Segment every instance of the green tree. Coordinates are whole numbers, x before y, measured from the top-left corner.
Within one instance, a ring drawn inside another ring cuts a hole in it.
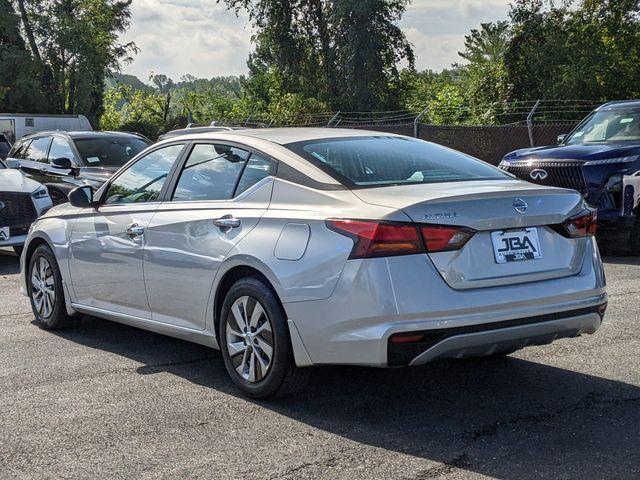
[[[41,91],[38,79],[41,73],[37,63],[33,59],[20,33],[20,18],[13,10],[8,0],[0,0],[0,28],[0,111],[14,112],[21,111],[38,113],[44,111],[45,105],[45,99]]]

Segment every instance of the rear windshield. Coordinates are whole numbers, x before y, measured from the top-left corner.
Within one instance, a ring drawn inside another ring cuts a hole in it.
[[[131,137],[115,136],[111,137],[106,136],[97,138],[83,138],[75,139],[74,142],[83,161],[86,166],[106,167],[119,167],[125,164],[143,150],[149,146],[148,142],[137,137]]]
[[[331,175],[349,187],[362,188],[397,185],[479,180],[510,179],[512,178],[498,169],[465,154],[434,144],[410,138],[381,136],[383,137],[355,137],[317,140],[286,145],[291,149]]]

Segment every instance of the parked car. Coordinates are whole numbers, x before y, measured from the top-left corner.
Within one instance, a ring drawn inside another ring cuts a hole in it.
[[[622,249],[631,254],[640,255],[640,100],[606,103],[587,116],[569,135],[561,135],[558,139],[558,145],[523,149],[507,154],[500,164],[500,168],[530,182],[569,188],[579,191],[590,205],[598,209],[598,230],[606,239],[605,246],[615,245],[618,250]]]
[[[7,168],[4,162],[0,159],[0,247],[12,247],[16,253],[20,255],[30,227],[33,221],[52,207],[52,202],[46,188],[42,185],[25,177],[21,172]]]
[[[535,185],[515,179],[499,169],[455,151],[414,138],[355,130],[294,128],[246,130],[181,136],[155,144],[118,172],[102,187],[81,186],[70,193],[70,203],[54,208],[33,226],[21,262],[23,292],[29,296],[36,319],[44,329],[63,328],[74,314],[89,314],[221,349],[229,377],[248,395],[262,398],[285,393],[299,384],[311,365],[340,364],[382,366],[420,365],[441,358],[506,354],[526,346],[597,331],[607,304],[603,268],[594,238],[595,215],[576,191]]]
[[[151,141],[141,135],[121,132],[57,132],[43,132],[27,136],[17,142],[8,154],[7,163],[10,167],[20,169],[29,177],[47,186],[55,206],[66,202],[68,193],[74,188],[80,185],[91,185],[97,189],[121,167],[150,145]]]

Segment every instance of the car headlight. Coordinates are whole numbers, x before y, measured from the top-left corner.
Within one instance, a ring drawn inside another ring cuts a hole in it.
[[[32,193],[32,197],[35,199],[45,198],[49,195],[47,187],[43,186]]]
[[[614,158],[597,160],[593,160],[585,162],[584,166],[595,165],[613,164],[622,163],[628,163],[636,161],[640,159],[640,156],[634,155],[635,156],[630,156]]]

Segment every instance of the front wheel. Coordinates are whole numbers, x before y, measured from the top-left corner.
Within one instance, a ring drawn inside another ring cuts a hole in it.
[[[29,295],[33,312],[39,325],[44,329],[51,330],[63,328],[70,325],[71,319],[67,314],[61,276],[55,256],[49,247],[41,244],[35,251],[30,260],[27,280]]]
[[[219,329],[220,347],[226,368],[232,380],[243,392],[252,397],[263,399],[276,396],[284,396],[300,388],[309,372],[295,366],[285,313],[272,290],[259,279],[250,277],[240,280],[233,285],[226,296],[222,308]]]

